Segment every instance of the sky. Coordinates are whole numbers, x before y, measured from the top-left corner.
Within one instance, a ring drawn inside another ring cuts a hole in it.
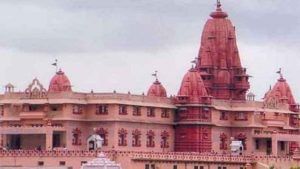
[[[197,56],[200,44],[200,39],[203,27],[210,14],[215,8],[216,0],[84,0],[0,0],[0,80],[1,92],[5,91],[4,86],[9,82],[16,86],[16,91],[24,91],[36,76],[47,89],[51,78],[55,72],[55,67],[51,65],[57,58],[59,65],[68,76],[73,86],[73,91],[84,92],[111,92],[115,90],[122,93],[130,92],[136,94],[146,93],[154,78],[150,75],[157,70],[159,79],[165,87],[169,95],[175,95],[179,89],[182,78],[191,66],[191,61]],[[257,95],[257,100],[261,99],[270,86],[275,84],[278,77],[277,71],[281,67],[284,76],[292,88],[295,97],[300,103],[300,47],[300,21],[299,12],[300,0],[221,0],[223,10],[227,12],[236,29],[239,50],[243,66],[247,68],[250,75],[251,91]]]

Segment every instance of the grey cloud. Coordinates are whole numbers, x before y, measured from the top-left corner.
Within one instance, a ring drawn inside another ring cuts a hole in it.
[[[196,56],[198,51],[202,29],[205,22],[214,8],[215,1],[207,0],[151,0],[147,1],[133,0],[113,0],[109,1],[99,0],[28,0],[24,1],[14,0],[2,0],[0,4],[0,54],[3,59],[0,63],[0,84],[3,85],[7,82],[12,82],[17,85],[18,89],[24,89],[34,76],[39,77],[46,87],[53,73],[53,68],[49,65],[57,56],[62,66],[70,78],[76,90],[87,91],[93,88],[97,91],[111,91],[115,89],[125,92],[129,90],[138,93],[144,92],[153,80],[150,75],[155,70],[159,70],[161,79],[171,94],[176,94],[179,87],[182,76],[190,66],[190,60]],[[252,90],[261,97],[269,86],[275,82],[277,78],[275,72],[279,67],[283,67],[286,77],[294,90],[296,97],[300,97],[299,81],[297,76],[299,61],[299,22],[298,9],[300,1],[292,0],[245,0],[241,1],[233,0],[222,0],[224,10],[228,12],[231,20],[237,28],[238,40],[240,51],[244,65],[249,68],[249,74],[254,75],[251,80]]]

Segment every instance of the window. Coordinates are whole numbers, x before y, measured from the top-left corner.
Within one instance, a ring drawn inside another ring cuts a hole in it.
[[[173,169],[177,169],[177,165],[173,165]]]
[[[38,161],[38,166],[44,166],[44,161]]]
[[[141,116],[141,107],[137,106],[133,106],[133,116]]]
[[[127,130],[126,130],[122,128],[122,129],[119,130],[118,135],[119,138],[118,143],[119,146],[127,146],[127,139],[126,141],[127,137]]]
[[[0,105],[0,115],[2,115],[3,117],[4,113],[4,106],[2,105]]]
[[[103,140],[103,146],[108,146],[108,133],[107,129],[102,128],[98,128],[97,130],[96,128],[96,132]]]
[[[86,164],[88,162],[86,161],[81,161],[81,165]]]
[[[247,113],[243,112],[238,112],[236,115],[235,120],[244,121],[248,120],[247,117]]]
[[[149,164],[145,164],[145,169],[150,169],[150,168]]]
[[[200,169],[204,169],[204,166],[200,166]]]
[[[132,146],[135,147],[140,147],[141,145],[141,139],[140,141],[141,137],[141,131],[140,131],[136,129],[136,131],[135,129],[132,133]]]
[[[127,106],[125,105],[120,105],[119,108],[119,114],[122,115],[127,115]]]
[[[147,145],[146,143],[147,147],[155,147],[155,140],[154,142],[155,133],[151,130],[147,132]]]
[[[54,112],[59,110],[59,109],[58,105],[54,105],[50,106],[51,111],[55,111]]]
[[[218,167],[218,169],[222,169],[222,167]]]
[[[246,134],[242,133],[238,134],[235,138],[239,141],[242,141],[243,146],[245,151],[246,149],[247,151],[247,145],[246,144],[247,138]]]
[[[73,105],[73,114],[82,114],[83,110],[83,106],[81,105]]]
[[[225,133],[222,133],[220,136],[220,150],[227,150],[227,137]]]
[[[73,136],[72,143],[74,145],[81,145],[81,138],[80,140],[81,134],[81,130],[77,128],[75,130],[74,128],[72,132]]]
[[[101,115],[108,114],[108,105],[97,105],[96,110],[96,114],[98,115],[100,115],[103,114]]]
[[[220,120],[228,120],[228,117],[227,112],[221,112],[220,116]]]
[[[256,138],[255,143],[256,150],[259,150],[260,148],[260,143],[258,138],[257,140]]]
[[[280,147],[281,151],[284,151],[285,149],[285,142],[281,141],[280,142]]]
[[[64,161],[60,161],[59,164],[61,166],[65,166],[66,164],[66,162]]]
[[[155,169],[155,164],[151,164],[151,169]]]
[[[161,134],[161,148],[169,148],[169,145],[168,141],[169,137],[169,133],[167,131],[163,131]]]
[[[164,118],[169,118],[169,110],[167,109],[162,109],[161,117]]]
[[[194,166],[194,169],[199,169],[199,167],[198,166]]]
[[[209,119],[210,113],[210,109],[208,107],[204,107],[203,109],[202,107],[202,113],[201,118],[204,119]]]
[[[150,117],[155,117],[155,108],[151,107],[148,107],[147,110],[147,116]]]

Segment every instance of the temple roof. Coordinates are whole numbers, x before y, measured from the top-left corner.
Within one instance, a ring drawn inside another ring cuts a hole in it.
[[[200,51],[199,52],[199,66],[212,66],[222,68],[241,67],[240,56],[239,58],[238,48],[236,42],[235,28],[231,22],[227,17],[227,13],[222,11],[220,2],[219,1],[216,10],[209,15],[213,18],[208,19],[204,27],[202,35]]]
[[[200,47],[198,57],[198,61],[196,67],[200,72],[206,86],[208,94],[212,96],[217,99],[222,99],[245,100],[247,90],[250,88],[246,71],[242,66],[240,59],[236,38],[235,28],[228,17],[228,14],[222,10],[220,1],[218,0],[216,10],[210,14],[211,18],[208,19],[204,27],[202,34]]]
[[[201,97],[208,97],[208,94],[205,88],[203,81],[201,77],[200,72],[193,68],[186,73],[182,81],[180,89],[178,93],[178,96],[181,97],[189,97],[190,102],[197,102],[201,101]]]
[[[289,85],[285,79],[283,77],[281,73],[280,77],[274,86],[274,87],[269,90],[265,95],[264,101],[267,102],[271,101],[275,101],[279,103],[286,103],[292,105],[296,104],[296,103],[294,99],[292,91]]]
[[[62,70],[59,70],[54,76],[51,80],[50,83],[48,92],[59,92],[72,91],[71,86],[70,80],[69,79]]]
[[[165,88],[164,87],[158,79],[155,80],[155,81],[150,87],[148,91],[147,96],[163,97],[167,97],[167,93]]]

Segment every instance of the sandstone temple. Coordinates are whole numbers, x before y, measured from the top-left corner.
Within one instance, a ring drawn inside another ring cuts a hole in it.
[[[167,88],[157,78],[152,84],[145,95],[123,94],[115,92],[109,93],[84,93],[73,91],[71,81],[63,70],[58,70],[51,80],[49,86],[45,86],[35,79],[22,91],[18,92],[14,91],[14,85],[9,83],[5,88],[5,92],[0,95],[0,168],[45,167],[55,167],[79,169],[82,165],[95,158],[99,151],[103,152],[107,157],[121,165],[123,169],[256,169],[274,167],[286,169],[300,164],[299,144],[300,140],[299,111],[299,105],[293,96],[293,92],[280,70],[278,80],[266,93],[262,100],[256,100],[254,94],[250,92],[249,75],[246,68],[242,66],[237,41],[235,29],[227,13],[222,10],[221,4],[218,0],[216,10],[211,13],[203,29],[198,56],[193,67],[189,69],[181,80],[181,85],[176,96],[167,97]],[[103,146],[100,151],[93,149],[88,138],[94,134],[98,134],[103,140]],[[234,155],[232,146],[234,142],[241,144]]]

